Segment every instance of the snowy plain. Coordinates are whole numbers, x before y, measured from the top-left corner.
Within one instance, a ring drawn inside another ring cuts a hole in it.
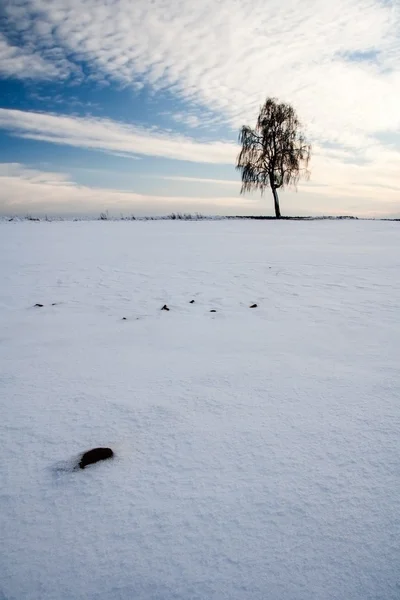
[[[259,222],[245,221],[167,222],[118,222],[0,223],[0,538],[0,600],[398,600],[400,596],[400,223],[363,221]],[[116,458],[81,470],[72,470],[80,452],[100,444],[113,447]],[[159,310],[166,303],[171,311]]]

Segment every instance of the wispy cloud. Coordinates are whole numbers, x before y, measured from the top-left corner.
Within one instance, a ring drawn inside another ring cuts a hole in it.
[[[223,117],[212,112],[201,108],[197,106],[193,106],[188,110],[184,112],[163,112],[159,114],[169,116],[175,123],[184,125],[189,128],[198,130],[205,129],[212,131],[216,126],[223,125],[226,119]]]
[[[183,182],[194,183],[207,184],[227,186],[235,186],[238,190],[240,187],[239,179],[238,181],[222,179],[204,178],[199,177],[177,176],[159,176],[159,178],[165,180]]]
[[[43,94],[33,90],[29,95],[29,99],[45,104],[47,108],[49,106],[60,108],[61,106],[68,107],[69,110],[83,110],[88,111],[101,109],[101,105],[97,102],[85,101],[80,100],[76,95],[68,95],[64,93],[50,94]]]
[[[57,172],[45,171],[30,168],[19,163],[0,163],[0,178],[5,178],[16,179],[32,183],[33,184],[49,184],[53,186],[57,186],[74,185],[66,174]]]
[[[146,155],[193,162],[223,164],[233,164],[237,151],[236,145],[226,142],[198,142],[191,138],[180,135],[175,135],[154,129],[147,130],[140,127],[111,120],[91,117],[79,117],[4,109],[0,109],[0,128],[20,137],[83,148],[95,149],[125,155]]]

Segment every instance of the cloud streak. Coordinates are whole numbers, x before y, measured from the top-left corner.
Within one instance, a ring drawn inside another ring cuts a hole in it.
[[[80,117],[40,113],[7,109],[0,109],[0,128],[14,135],[24,138],[83,148],[106,151],[127,156],[144,155],[199,163],[232,164],[235,159],[238,149],[235,144],[217,141],[213,142],[198,142],[191,138],[156,130],[149,130],[136,126],[111,120],[91,117]]]

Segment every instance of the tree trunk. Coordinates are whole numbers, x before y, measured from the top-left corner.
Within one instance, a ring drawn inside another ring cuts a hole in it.
[[[275,214],[276,218],[281,218],[281,214],[280,210],[278,193],[276,188],[273,186],[271,186],[274,199]]]

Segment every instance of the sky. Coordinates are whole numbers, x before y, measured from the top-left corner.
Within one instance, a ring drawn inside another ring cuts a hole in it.
[[[294,105],[313,148],[310,182],[300,182],[298,189],[280,192],[282,215],[350,215],[370,217],[400,217],[400,0],[258,0],[2,0],[0,11],[0,215],[96,216],[107,210],[110,215],[161,215],[177,212],[236,215],[273,215],[272,194],[240,195],[240,173],[234,169],[239,150],[238,133],[243,124],[254,126],[260,107],[268,96]]]

